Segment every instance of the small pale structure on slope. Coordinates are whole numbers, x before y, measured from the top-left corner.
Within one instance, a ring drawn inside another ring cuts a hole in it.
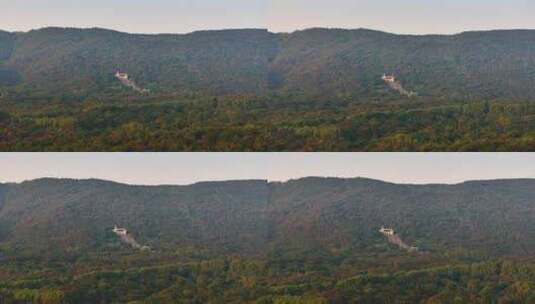
[[[122,73],[118,71],[117,71],[115,75],[115,77],[119,78],[120,79],[128,80],[129,77],[127,73]]]
[[[379,232],[385,235],[391,236],[395,234],[395,233],[394,229],[390,228],[385,228],[383,225],[379,230]]]
[[[113,231],[115,233],[118,235],[127,235],[128,233],[127,229],[123,228],[118,228],[115,224]]]
[[[383,80],[386,82],[395,82],[396,80],[395,76],[393,75],[389,75],[383,74],[382,79]]]

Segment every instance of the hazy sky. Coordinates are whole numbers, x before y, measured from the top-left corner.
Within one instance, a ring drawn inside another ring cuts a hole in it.
[[[44,177],[97,178],[133,184],[187,184],[199,181],[241,179],[265,179],[279,181],[308,176],[361,177],[366,177],[401,183],[455,183],[467,180],[506,178],[535,178],[535,153],[490,153],[306,153],[36,153],[0,153],[0,182],[15,182]]]
[[[47,26],[102,27],[131,32],[155,33],[162,32],[181,33],[204,29],[239,28],[267,28],[273,31],[291,31],[315,26],[353,28],[365,27],[399,33],[454,33],[466,30],[502,29],[509,28],[535,28],[535,1],[531,0],[91,0],[0,0],[0,29],[9,30],[26,30]]]

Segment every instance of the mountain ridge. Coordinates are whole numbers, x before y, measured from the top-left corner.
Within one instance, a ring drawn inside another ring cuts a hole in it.
[[[264,254],[273,250],[293,248],[339,248],[336,250],[354,250],[373,251],[383,242],[377,231],[381,225],[393,226],[407,242],[433,252],[448,252],[457,248],[494,255],[528,255],[535,252],[535,230],[531,219],[535,216],[535,180],[527,179],[471,182],[454,185],[402,185],[366,179],[305,178],[282,183],[262,180],[200,183],[187,186],[134,186],[96,180],[77,181],[73,180],[43,179],[33,182],[0,185],[0,243],[0,250],[5,255],[33,255],[40,254],[78,256],[84,252],[103,250],[110,246],[111,228],[115,225],[126,227],[140,242],[158,250],[171,250],[176,247],[193,246],[224,252],[239,254]]]
[[[42,177],[25,180],[17,182],[6,182],[0,183],[0,185],[17,185],[25,183],[57,181],[82,182],[89,182],[110,183],[127,186],[152,187],[184,187],[202,184],[230,183],[253,182],[264,182],[270,184],[285,184],[291,182],[297,182],[307,180],[330,180],[347,181],[356,180],[406,186],[456,186],[464,184],[496,183],[519,182],[530,182],[535,181],[535,178],[500,178],[478,179],[468,179],[463,181],[447,183],[445,182],[430,182],[426,183],[408,182],[397,182],[362,176],[348,177],[325,176],[317,175],[312,175],[282,180],[273,180],[258,178],[232,179],[208,180],[204,180],[181,184],[164,183],[160,184],[153,184],[133,183],[118,181],[112,179],[94,178],[74,178],[52,177]]]
[[[319,30],[322,31],[359,31],[380,33],[397,36],[413,36],[417,37],[428,36],[434,37],[453,36],[476,33],[496,33],[519,32],[528,32],[535,31],[535,29],[523,28],[501,29],[501,28],[478,30],[467,30],[459,32],[446,34],[432,33],[420,34],[402,33],[398,33],[370,28],[362,27],[353,28],[333,27],[312,27],[301,29],[297,29],[293,31],[272,31],[266,28],[257,28],[253,27],[249,28],[230,28],[210,29],[196,30],[180,33],[169,32],[153,33],[131,32],[96,26],[96,27],[46,26],[22,31],[13,31],[0,29],[0,33],[19,34],[25,34],[30,32],[48,30],[59,30],[90,31],[94,30],[119,33],[129,35],[152,36],[156,36],[160,35],[167,36],[174,35],[178,36],[189,35],[197,33],[212,32],[257,31],[267,32],[273,34],[292,34],[298,32],[303,32]]]
[[[0,35],[0,89],[11,99],[62,97],[66,100],[82,100],[93,97],[105,99],[130,96],[134,93],[120,86],[114,75],[118,70],[129,74],[140,86],[149,90],[153,96],[169,94],[198,94],[212,96],[261,96],[266,98],[276,96],[290,100],[387,100],[404,98],[386,87],[380,76],[384,74],[394,74],[407,90],[415,92],[422,98],[455,100],[502,99],[527,100],[535,99],[535,90],[532,85],[535,80],[535,30],[506,30],[469,32],[453,35],[399,35],[364,29],[351,30],[316,28],[288,33],[274,33],[261,29],[202,31],[185,34],[131,34],[103,29],[44,28],[23,33],[11,33]]]

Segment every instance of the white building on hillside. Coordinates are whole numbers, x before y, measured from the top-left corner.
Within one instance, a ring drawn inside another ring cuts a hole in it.
[[[379,232],[385,235],[390,236],[394,235],[395,233],[394,229],[390,228],[385,228],[383,225],[379,230]]]
[[[115,233],[118,235],[127,235],[128,233],[127,229],[123,228],[118,228],[115,224],[113,231]]]
[[[386,82],[395,82],[396,80],[395,76],[393,75],[391,75],[383,74],[382,79],[383,80]]]
[[[115,77],[120,79],[127,80],[129,79],[129,77],[127,73],[122,73],[118,71],[117,71],[115,75]]]

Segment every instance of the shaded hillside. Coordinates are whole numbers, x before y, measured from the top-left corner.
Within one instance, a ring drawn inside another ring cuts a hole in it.
[[[79,254],[81,250],[104,248],[114,239],[111,229],[115,224],[126,227],[141,242],[159,250],[188,246],[198,246],[222,252],[247,253],[264,253],[272,249],[282,250],[293,249],[305,250],[309,248],[336,250],[378,251],[387,244],[377,230],[382,225],[393,226],[406,241],[435,254],[461,249],[490,254],[529,255],[535,253],[535,231],[533,221],[535,217],[535,180],[514,180],[471,182],[455,185],[399,185],[364,179],[307,178],[282,183],[268,183],[264,181],[246,181],[201,183],[188,186],[131,186],[96,180],[81,181],[45,179],[22,183],[6,185],[0,209],[1,245],[6,254],[20,253]]]
[[[351,179],[347,180],[312,178],[275,185],[270,207],[285,215],[276,218],[280,220],[276,225],[279,230],[291,238],[302,235],[304,239],[343,248],[350,245],[365,246],[377,241],[378,235],[377,229],[382,225],[393,226],[407,242],[432,250],[449,250],[457,247],[461,247],[497,253],[508,253],[527,254],[535,252],[535,245],[532,219],[535,214],[535,202],[533,198],[535,181],[530,180],[473,182],[450,186],[446,185],[395,185],[371,180]]]
[[[185,35],[135,35],[100,29],[76,29],[47,28],[24,33],[0,33],[0,80],[0,85],[10,87],[12,99],[21,96],[61,96],[84,97],[90,95],[115,94],[123,95],[129,93],[119,86],[113,75],[116,70],[127,71],[135,81],[155,94],[163,93],[246,94],[260,95],[283,94],[289,98],[303,97],[325,99],[371,99],[400,98],[396,93],[388,90],[380,78],[383,73],[394,73],[408,90],[416,92],[421,96],[451,99],[461,98],[534,99],[535,93],[535,31],[524,30],[477,32],[469,32],[451,36],[420,36],[396,35],[367,30],[313,29],[286,34],[276,34],[263,30],[230,30],[197,32]]]
[[[16,35],[11,33],[0,31],[0,97],[2,97],[2,87],[9,87],[15,85],[20,82],[19,76],[16,70],[11,69],[6,66],[6,62],[11,58],[13,50]]]
[[[274,35],[262,30],[237,30],[206,32],[198,32],[187,35],[134,35],[99,29],[84,30],[74,29],[47,28],[16,35],[15,50],[10,57],[6,65],[23,76],[22,86],[27,90],[36,90],[46,94],[58,89],[65,94],[84,95],[98,92],[98,90],[117,90],[117,83],[113,76],[117,70],[128,72],[138,83],[150,88],[154,86],[161,91],[200,91],[224,93],[251,92],[262,91],[263,80],[267,75],[267,61],[275,55],[276,44]]]
[[[203,183],[181,187],[136,187],[95,180],[84,181],[43,179],[9,186],[0,213],[0,225],[4,228],[2,241],[10,244],[7,248],[30,250],[46,249],[50,251],[60,250],[68,252],[105,246],[112,236],[111,230],[114,225],[127,227],[141,243],[154,244],[160,248],[181,244],[195,244],[245,250],[255,247],[263,238],[259,237],[265,229],[261,212],[266,204],[267,190],[266,183],[261,181],[210,183]]]
[[[3,31],[0,31],[0,63],[4,63],[4,61],[10,58],[12,54],[14,41],[15,41],[15,34]]]

